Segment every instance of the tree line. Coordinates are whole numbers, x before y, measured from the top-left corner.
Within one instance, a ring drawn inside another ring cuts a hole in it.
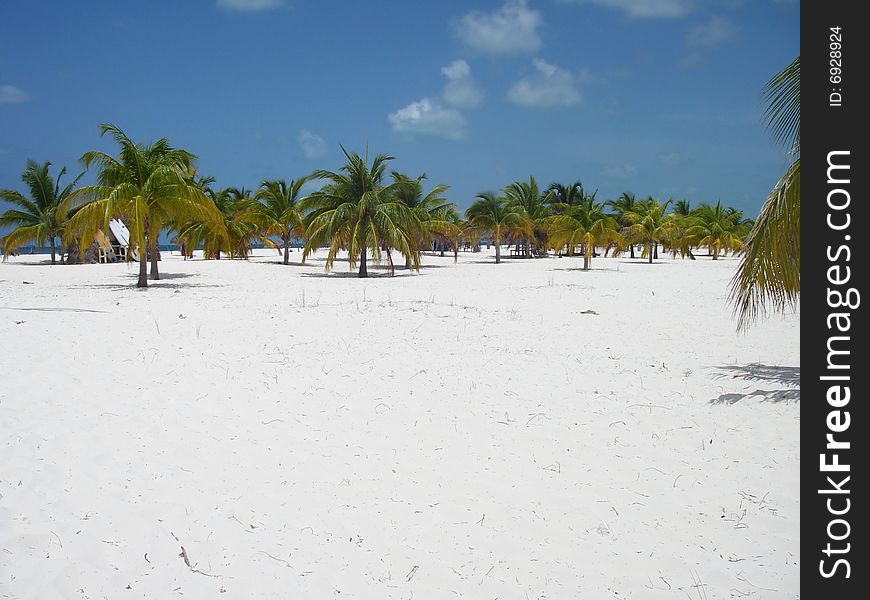
[[[555,183],[542,190],[533,177],[507,185],[499,192],[480,192],[462,216],[446,195],[449,186],[439,183],[425,190],[426,174],[413,177],[387,168],[394,157],[383,154],[370,158],[341,148],[347,160],[338,171],[318,170],[293,180],[264,180],[256,190],[214,187],[215,179],[197,174],[194,154],[171,146],[166,137],[149,144],[136,144],[115,125],[99,125],[101,134],[111,136],[118,146],[117,156],[89,150],[80,158],[85,169],[97,168],[96,185],[78,186],[82,173],[62,187],[65,168],[53,179],[49,163],[28,162],[22,178],[30,197],[11,189],[0,190],[0,198],[16,206],[0,215],[0,226],[14,227],[0,242],[7,256],[28,242],[51,246],[51,264],[75,247],[82,252],[114,217],[123,220],[130,230],[130,256],[139,251],[139,287],[147,287],[148,279],[159,279],[157,242],[161,232],[168,232],[187,258],[200,249],[204,259],[247,258],[256,244],[280,248],[286,265],[293,240],[304,239],[302,261],[317,249],[327,248],[326,267],[331,270],[338,252],[347,250],[350,266],[366,278],[369,260],[388,262],[390,274],[395,273],[394,253],[402,257],[405,268],[419,269],[421,252],[429,248],[452,249],[455,257],[461,246],[477,249],[482,238],[495,245],[495,263],[501,263],[501,244],[514,244],[514,254],[525,257],[546,255],[548,251],[584,255],[584,269],[588,269],[598,247],[613,255],[627,250],[634,259],[636,248],[651,262],[658,257],[659,247],[675,256],[694,258],[694,249],[705,247],[714,260],[727,253],[740,252],[753,222],[740,211],[720,205],[703,204],[691,209],[687,200],[661,202],[651,197],[638,199],[628,191],[615,200],[600,202],[579,181],[566,185]],[[305,183],[320,181],[318,190],[302,195]]]

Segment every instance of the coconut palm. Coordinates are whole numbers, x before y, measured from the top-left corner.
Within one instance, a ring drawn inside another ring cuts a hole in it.
[[[735,307],[739,328],[744,329],[769,308],[779,312],[796,305],[800,294],[800,55],[782,71],[774,76],[765,87],[767,103],[766,117],[768,126],[775,139],[789,149],[794,161],[769,194],[746,240],[746,250],[736,274],[732,280],[730,297]]]
[[[690,214],[684,214],[685,206],[677,209],[682,212],[676,211],[666,216],[666,222],[664,230],[664,239],[662,240],[663,250],[670,252],[673,258],[676,258],[678,254],[683,258],[687,257],[692,260],[696,260],[692,251],[693,247],[698,246],[698,237],[690,234],[689,230],[697,224],[698,219]]]
[[[666,213],[670,200],[662,203],[650,197],[645,200],[636,203],[634,211],[627,212],[622,216],[630,225],[624,229],[624,238],[630,243],[643,243],[647,246],[645,250],[649,263],[652,263],[657,254],[657,245],[667,239],[668,230],[671,225],[667,217]]]
[[[475,200],[466,211],[465,215],[470,225],[479,231],[489,232],[493,237],[493,242],[495,246],[497,264],[501,262],[500,244],[507,233],[521,229],[524,224],[524,215],[508,207],[506,199],[491,192],[484,192],[477,195]]]
[[[455,208],[455,204],[446,199],[444,195],[450,187],[444,184],[436,184],[429,192],[424,194],[422,182],[426,177],[425,173],[416,178],[411,178],[406,175],[394,171],[390,174],[397,185],[395,189],[396,198],[411,209],[422,225],[422,235],[419,241],[421,246],[427,246],[434,240],[442,246],[449,245],[454,248],[454,254],[457,250],[461,230],[456,224],[458,217]]]
[[[693,210],[691,209],[691,205],[689,201],[684,199],[680,199],[674,203],[673,214],[683,216],[688,216],[692,214]]]
[[[137,287],[148,287],[148,271],[147,256],[151,254],[151,279],[159,279],[157,260],[158,236],[167,224],[185,219],[220,225],[220,215],[198,187],[192,184],[189,177],[195,156],[184,150],[173,148],[164,137],[149,145],[135,144],[118,126],[103,124],[98,127],[102,135],[109,134],[120,147],[118,158],[99,151],[86,152],[81,159],[86,168],[96,164],[100,168],[97,185],[80,188],[71,194],[69,202],[84,203],[71,220],[64,235],[79,240],[83,251],[98,230],[105,229],[112,218],[123,218],[130,226],[130,251],[138,250],[140,266]]]
[[[51,250],[51,265],[56,264],[57,241],[62,235],[69,217],[67,199],[83,174],[79,175],[61,189],[60,180],[66,173],[66,167],[61,169],[56,179],[52,179],[49,171],[51,162],[40,164],[28,159],[26,168],[20,177],[29,191],[30,199],[16,191],[9,189],[0,189],[0,199],[18,207],[0,214],[0,227],[12,226],[16,228],[0,239],[4,255],[8,256],[30,240],[40,247],[48,240]]]
[[[542,244],[546,236],[543,225],[543,220],[550,215],[550,210],[545,200],[547,196],[540,193],[537,183],[533,177],[529,177],[528,182],[522,181],[517,181],[510,184],[503,189],[506,205],[508,209],[518,213],[523,217],[518,233],[523,244],[524,255],[529,256],[531,240],[535,240],[535,245]]]
[[[257,209],[257,203],[247,189],[227,188],[216,190],[209,188],[204,193],[220,216],[220,222],[207,222],[196,220],[189,220],[177,228],[177,239],[187,248],[195,248],[202,245],[204,258],[220,260],[222,252],[231,258],[247,259],[251,251],[253,243],[258,240],[269,244],[268,236],[262,226],[262,220]]]
[[[420,252],[418,241],[422,233],[422,224],[413,211],[397,198],[398,183],[384,185],[384,179],[388,163],[395,157],[379,154],[369,165],[367,152],[364,157],[341,148],[348,161],[336,172],[318,170],[312,175],[327,182],[322,189],[302,199],[301,207],[306,213],[306,244],[303,251],[302,261],[320,246],[328,245],[326,269],[332,268],[338,251],[346,248],[351,269],[359,265],[358,277],[368,277],[367,265],[369,252],[375,261],[380,261],[382,248],[386,249],[391,274],[393,273],[391,249],[395,249],[405,257],[407,266],[419,270]]]
[[[545,202],[551,206],[554,214],[565,214],[575,207],[587,201],[590,195],[586,194],[582,184],[579,180],[567,185],[553,183],[548,187],[545,196]],[[595,192],[590,196],[594,198]]]
[[[294,237],[299,237],[304,233],[303,214],[300,209],[301,189],[310,178],[307,176],[292,180],[288,183],[283,180],[263,180],[255,195],[258,202],[254,209],[253,218],[259,222],[262,231],[268,236],[277,236],[281,239],[283,251],[283,261],[285,265],[289,264],[290,243]]]
[[[559,248],[567,244],[569,248],[579,244],[583,244],[584,252],[584,261],[583,270],[589,270],[594,249],[598,245],[616,244],[620,243],[619,226],[614,216],[603,213],[604,204],[600,203],[594,203],[588,206],[584,204],[575,207],[566,215],[551,216],[546,220],[550,242],[554,247]]]
[[[714,206],[706,203],[700,205],[693,213],[694,223],[686,229],[686,233],[694,239],[697,246],[705,246],[709,249],[713,260],[717,260],[721,253],[742,251],[745,232],[741,231],[739,222],[742,217],[742,212],[727,209],[718,201]]]
[[[628,226],[631,224],[625,219],[625,214],[634,212],[637,207],[637,200],[634,194],[630,192],[624,192],[615,200],[609,200],[604,203],[611,208],[618,223],[623,226]],[[634,243],[629,244],[630,258],[635,258],[635,252]]]

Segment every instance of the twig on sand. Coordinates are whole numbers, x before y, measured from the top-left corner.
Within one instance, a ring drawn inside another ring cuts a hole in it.
[[[188,568],[190,568],[192,572],[203,575],[209,577],[217,578],[221,577],[220,575],[208,573],[198,569],[193,565],[191,563],[188,555],[184,547],[181,545],[181,552],[178,556],[182,558]]]
[[[60,547],[63,548],[63,545],[61,540],[57,533],[53,532],[55,531],[50,531],[51,534],[54,535],[57,540]]]
[[[409,583],[416,573],[419,567],[419,566],[415,565],[406,576],[406,581]]]
[[[184,547],[182,545],[181,547],[181,552],[179,555],[184,561],[186,565],[190,568],[192,568],[191,561],[190,563],[189,557]]]
[[[284,563],[287,567],[292,568],[292,567],[289,562],[285,560],[270,554],[270,553],[260,550],[259,552],[263,554],[276,561]]]
[[[485,518],[485,513],[484,513],[480,520],[479,519],[476,523],[482,526]]]
[[[249,533],[253,533],[253,530],[257,528],[254,525],[250,524],[247,525],[238,519],[235,515],[232,515],[228,518],[235,521],[238,523],[243,526],[245,532]]]
[[[749,581],[743,576],[742,571],[736,575],[736,579],[737,579],[755,588],[767,591],[775,592],[779,590],[758,586],[753,584]]]
[[[268,421],[261,421],[261,424],[264,425],[268,425],[274,422],[284,422],[283,419],[277,418],[275,418]]]

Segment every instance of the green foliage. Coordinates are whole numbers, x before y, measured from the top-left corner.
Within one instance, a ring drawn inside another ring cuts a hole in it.
[[[131,254],[138,249],[140,257],[140,270],[139,287],[147,287],[146,268],[146,249],[156,248],[159,232],[170,223],[191,220],[211,224],[216,228],[220,227],[221,215],[198,187],[191,182],[195,157],[186,151],[173,148],[164,137],[149,145],[135,144],[115,125],[99,125],[101,135],[109,134],[119,146],[119,154],[117,158],[102,152],[94,151],[86,152],[80,160],[86,168],[95,166],[99,168],[97,185],[79,188],[68,197],[69,203],[83,203],[71,219],[65,233],[65,239],[79,241],[83,252],[98,230],[105,229],[112,218],[120,218],[129,225]],[[157,278],[155,260],[152,264],[152,277]]]
[[[746,240],[746,250],[737,273],[732,280],[730,296],[735,308],[739,329],[746,329],[757,318],[767,313],[768,309],[780,312],[797,305],[800,294],[800,56],[768,82],[765,92],[768,105],[766,112],[768,126],[775,140],[786,145],[795,159],[768,197]]]
[[[332,269],[338,250],[347,249],[351,269],[359,264],[359,277],[367,277],[367,260],[369,252],[375,261],[380,261],[384,247],[392,268],[391,250],[395,249],[404,256],[408,267],[419,269],[420,251],[418,242],[423,234],[423,226],[416,213],[397,197],[401,183],[383,184],[388,162],[394,158],[383,154],[376,156],[369,165],[367,153],[364,158],[341,147],[348,162],[337,172],[317,170],[313,176],[326,182],[322,188],[303,199],[302,207],[307,213],[305,221],[307,242],[303,251],[303,261],[320,246],[328,246],[326,269]]]
[[[612,243],[618,245],[621,241],[618,222],[613,215],[603,213],[604,204],[600,203],[584,204],[573,207],[567,214],[552,216],[546,219],[547,229],[551,246],[558,249],[566,245],[570,247],[583,244],[584,250],[584,270],[588,270],[590,266],[595,247]]]
[[[471,227],[478,231],[489,233],[493,236],[493,242],[496,247],[496,263],[500,263],[500,246],[506,234],[517,231],[521,231],[525,223],[524,215],[508,207],[506,199],[491,192],[484,192],[477,195],[475,200],[466,211],[465,215]]]
[[[0,189],[0,198],[18,208],[6,210],[0,217],[0,227],[11,226],[15,228],[0,240],[5,257],[30,241],[40,246],[49,241],[52,249],[51,263],[56,264],[55,247],[56,239],[62,236],[70,216],[68,201],[73,189],[83,174],[79,175],[61,189],[60,180],[66,173],[66,167],[62,168],[55,180],[49,173],[51,162],[40,164],[28,159],[26,168],[20,177],[29,191],[29,198],[18,192],[10,189]]]

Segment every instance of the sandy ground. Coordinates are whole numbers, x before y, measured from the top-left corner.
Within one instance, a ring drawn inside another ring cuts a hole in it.
[[[768,320],[739,336],[726,303],[727,285],[737,261],[594,259],[592,272],[577,271],[581,258],[514,260],[496,266],[487,253],[425,258],[421,273],[360,280],[341,270],[326,277],[321,259],[285,267],[271,251],[246,262],[164,259],[164,278],[147,291],[134,290],[136,268],[125,265],[44,266],[25,256],[0,265],[0,335],[5,352],[0,403],[0,598],[87,598],[482,598],[795,599],[799,593],[799,317]]]

